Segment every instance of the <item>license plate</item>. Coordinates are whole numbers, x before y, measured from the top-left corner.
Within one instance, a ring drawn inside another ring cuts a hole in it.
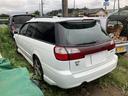
[[[103,51],[101,52],[95,53],[91,55],[92,65],[94,65],[99,64],[106,61],[108,56],[108,51]]]
[[[126,50],[126,48],[124,47],[120,47],[116,48],[116,50],[117,53],[125,52]]]

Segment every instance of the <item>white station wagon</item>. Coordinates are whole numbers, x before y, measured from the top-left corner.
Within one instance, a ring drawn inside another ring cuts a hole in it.
[[[23,55],[28,61],[31,65],[32,64],[39,76],[41,76],[45,81],[51,85],[55,85],[59,87],[64,89],[76,87],[80,85],[84,82],[89,82],[94,80],[110,72],[114,69],[116,68],[117,64],[118,58],[115,54],[115,44],[114,42],[103,29],[101,26],[100,20],[89,19],[81,18],[33,18],[22,26],[18,34],[15,34],[14,36],[16,43],[17,47],[17,51]]]

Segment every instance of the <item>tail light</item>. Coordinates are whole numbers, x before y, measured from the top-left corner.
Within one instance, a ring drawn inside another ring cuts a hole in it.
[[[72,48],[58,47],[56,46],[54,49],[56,59],[62,61],[73,60],[77,59],[84,58],[84,56],[80,51],[80,50],[76,48]]]
[[[111,50],[115,48],[115,44],[114,41],[109,41],[109,42],[93,46],[85,47],[78,47],[80,46],[73,48],[72,46],[71,48],[67,47],[63,47],[55,46],[54,51],[55,56],[57,60],[63,61],[74,60],[84,58],[86,55],[91,54],[102,51],[107,50],[109,50],[107,51]]]
[[[115,48],[115,43],[112,39],[112,41],[110,41],[110,46],[108,46],[108,49],[109,51]]]

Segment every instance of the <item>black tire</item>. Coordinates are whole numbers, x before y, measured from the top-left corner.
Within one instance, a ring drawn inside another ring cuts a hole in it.
[[[38,76],[39,78],[37,79],[43,80],[43,70],[39,59],[36,55],[33,60],[34,73],[34,75]]]

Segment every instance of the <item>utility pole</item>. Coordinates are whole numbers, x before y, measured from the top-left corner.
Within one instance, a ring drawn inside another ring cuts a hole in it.
[[[67,17],[68,15],[68,0],[62,0],[62,11],[63,17]]]
[[[118,11],[120,8],[120,0],[118,0]]]
[[[116,1],[117,0],[114,0],[113,12],[115,11]]]
[[[74,0],[73,11],[73,15],[74,17],[76,13],[75,10],[76,4],[75,0]]]
[[[75,0],[74,1],[74,10],[76,5],[75,3]]]
[[[43,10],[43,4],[44,6],[43,0],[41,0],[41,16],[43,16],[44,15]]]
[[[114,4],[113,11],[115,11],[116,7],[116,2],[117,0],[114,0]],[[118,3],[117,1],[118,5],[118,11],[120,8],[120,0],[118,0]]]

